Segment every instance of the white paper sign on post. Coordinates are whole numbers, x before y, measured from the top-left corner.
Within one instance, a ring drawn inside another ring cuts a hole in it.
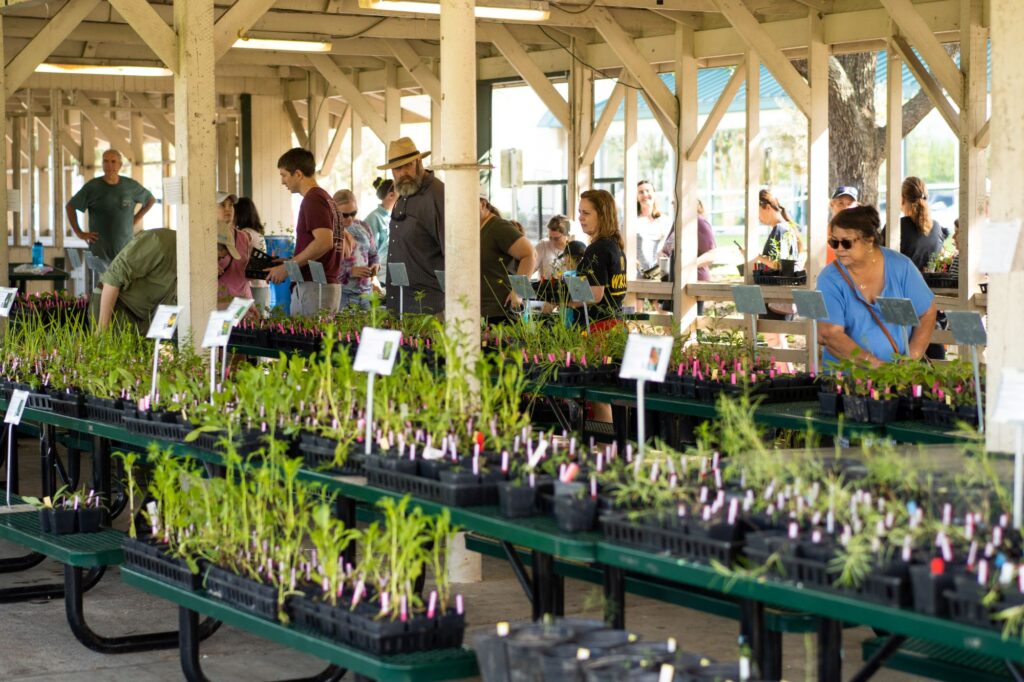
[[[16,299],[18,292],[18,288],[0,288],[0,317],[9,317],[10,311]]]
[[[147,338],[161,340],[170,340],[173,336],[176,330],[180,314],[181,307],[176,305],[160,305],[154,315],[147,333]]]
[[[7,189],[7,203],[9,212],[19,212],[21,205],[21,198],[22,194],[20,189]]]
[[[202,342],[202,347],[206,348],[217,347],[225,347],[228,342],[231,330],[234,325],[234,319],[231,309],[221,311],[216,311],[210,314]]]
[[[629,334],[619,377],[627,379],[636,379],[637,405],[637,425],[638,457],[642,458],[645,451],[646,430],[645,425],[645,385],[647,380],[659,382],[663,382],[669,363],[674,339],[670,336],[648,336],[636,334]]]
[[[990,222],[981,228],[982,237],[980,241],[981,245],[980,262],[977,269],[983,273],[1006,273],[1010,272],[1017,249],[1021,231],[1021,221],[1017,219],[1009,222]]]
[[[361,333],[359,346],[353,364],[353,370],[367,372],[367,399],[365,413],[364,454],[369,455],[372,449],[374,386],[374,379],[377,374],[391,375],[401,341],[401,332],[397,330],[387,330],[364,327]]]
[[[164,204],[171,206],[177,205],[181,205],[185,203],[185,187],[184,176],[170,176],[162,179],[163,199]]]
[[[226,310],[230,315],[232,326],[236,325],[242,321],[254,303],[254,300],[250,298],[235,297],[229,305]]]
[[[20,423],[29,398],[29,392],[25,390],[14,390],[9,401],[4,420],[4,423],[17,426]]]
[[[12,469],[14,454],[14,428],[20,423],[29,398],[28,390],[14,390],[10,399],[4,421],[8,426],[7,443],[8,447],[6,469],[7,473],[6,486],[6,506],[11,507],[10,500],[13,482],[12,477]]]

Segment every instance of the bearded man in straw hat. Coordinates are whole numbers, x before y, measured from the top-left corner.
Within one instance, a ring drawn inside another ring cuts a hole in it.
[[[444,293],[434,271],[445,270],[444,239],[444,185],[432,172],[424,169],[422,161],[430,152],[419,152],[411,138],[403,137],[388,143],[387,164],[379,166],[379,170],[391,170],[399,198],[392,210],[390,222],[388,254],[389,263],[405,263],[409,280],[409,291],[405,291],[405,308],[413,312],[439,314],[444,312]],[[389,310],[397,314],[399,307],[399,289],[387,276],[387,302]]]

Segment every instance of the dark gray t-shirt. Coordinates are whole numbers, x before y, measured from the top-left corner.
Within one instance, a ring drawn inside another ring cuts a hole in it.
[[[120,176],[117,184],[109,184],[101,176],[88,181],[72,198],[69,203],[75,210],[83,212],[88,211],[89,231],[100,234],[100,238],[88,248],[94,255],[110,263],[134,236],[134,217],[136,204],[146,204],[153,197],[152,193],[132,178]]]
[[[416,313],[442,313],[445,307],[444,294],[435,274],[435,270],[445,270],[444,238],[444,185],[428,170],[420,189],[415,195],[399,198],[392,211],[389,229],[388,259],[390,263],[405,263],[410,283],[404,294],[404,310]],[[387,286],[388,309],[397,314],[399,307],[399,288],[390,283],[390,276]]]

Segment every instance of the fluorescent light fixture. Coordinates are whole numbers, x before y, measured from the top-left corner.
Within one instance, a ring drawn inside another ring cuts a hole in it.
[[[162,67],[127,65],[64,64],[40,63],[34,71],[42,73],[125,76],[160,77],[170,77],[174,73],[169,69]]]
[[[332,48],[332,43],[328,41],[310,41],[240,37],[233,45],[234,48],[281,51],[316,53],[323,53],[330,52]]]
[[[550,16],[548,2],[541,0],[477,0],[473,13],[478,18],[525,21],[546,21]],[[440,3],[436,0],[359,0],[359,6],[364,9],[424,14],[440,14]]]

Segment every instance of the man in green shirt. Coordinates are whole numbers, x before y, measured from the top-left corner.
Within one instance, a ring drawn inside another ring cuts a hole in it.
[[[103,175],[87,182],[71,199],[66,206],[67,217],[74,234],[88,243],[91,253],[109,263],[133,238],[135,226],[140,224],[144,216],[156,202],[153,194],[133,179],[118,174],[123,164],[121,152],[111,149],[102,154]],[[89,232],[83,232],[78,224],[77,211],[89,212]],[[142,204],[136,213],[135,204]]]
[[[177,291],[176,244],[176,232],[168,228],[143,231],[131,240],[114,259],[101,277],[102,289],[97,317],[98,330],[106,329],[115,315],[135,324],[142,334],[146,333],[151,319],[158,305],[175,303]]]

